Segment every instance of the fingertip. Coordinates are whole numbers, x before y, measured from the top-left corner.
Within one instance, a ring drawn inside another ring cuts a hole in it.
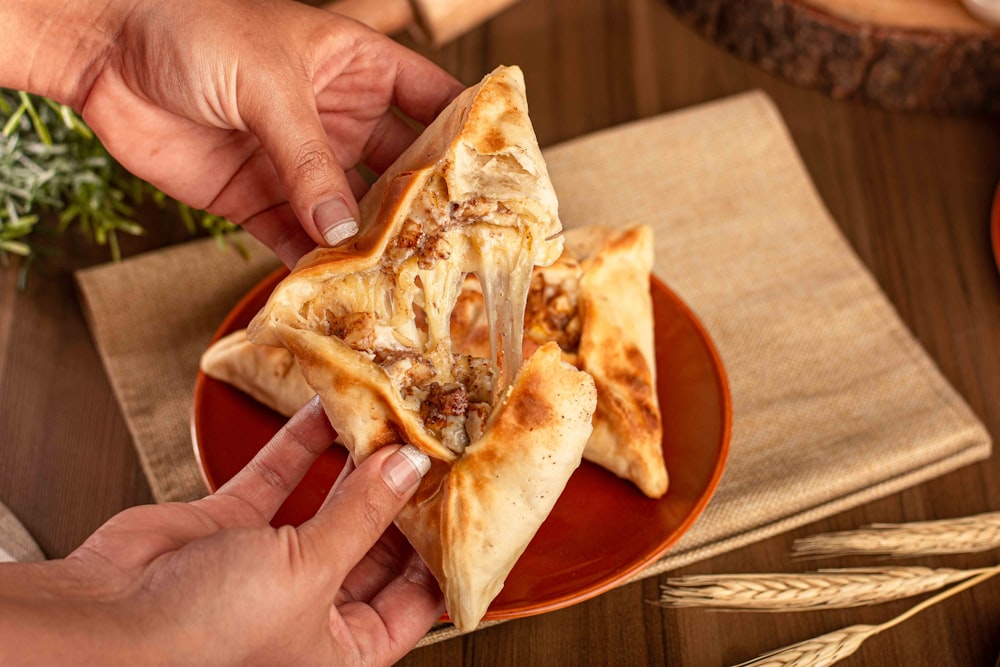
[[[399,64],[394,91],[394,98],[398,106],[405,114],[423,124],[428,125],[459,95],[465,90],[466,86],[452,75],[428,59],[394,42],[394,46],[399,49],[395,55]]]
[[[322,124],[315,103],[307,103],[314,98],[311,89],[293,89],[289,91],[277,91],[274,105],[256,113],[249,125],[266,152],[300,226],[315,244],[326,246],[338,245],[358,232],[360,212],[343,165]],[[281,117],[274,116],[277,108],[281,108]]]
[[[349,203],[343,195],[339,194],[322,201],[313,209],[312,220],[323,242],[330,247],[336,246],[355,236],[359,230],[357,206],[353,201]],[[350,203],[354,203],[353,208]]]
[[[455,79],[450,85],[450,87],[444,95],[438,109],[436,110],[435,117],[441,113],[449,105],[461,94],[466,90],[467,86]]]
[[[430,461],[424,453],[412,447],[387,446],[378,449],[356,466],[358,467],[336,484],[317,513],[300,527],[300,532],[317,554],[339,553],[339,561],[332,574],[337,584],[372,547],[418,488],[420,481],[430,467]]]
[[[284,428],[291,432],[299,432],[308,433],[310,438],[317,441],[325,440],[329,443],[333,442],[337,435],[327,416],[320,396],[316,394],[291,417]]]
[[[316,247],[317,242],[313,240],[300,223],[287,204],[254,216],[241,224],[242,228],[273,251],[288,268],[293,268],[301,257]]]
[[[317,397],[316,396],[291,417],[247,465],[217,491],[216,495],[232,496],[253,507],[264,520],[269,521],[291,492],[296,488],[318,456],[332,444],[336,436]]]
[[[380,471],[383,479],[389,488],[399,497],[406,496],[416,489],[422,479],[430,469],[431,463],[429,456],[411,444],[399,448],[383,461]]]

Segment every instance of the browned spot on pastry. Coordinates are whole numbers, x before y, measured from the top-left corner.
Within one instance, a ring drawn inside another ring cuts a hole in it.
[[[620,251],[626,253],[636,247],[639,243],[639,238],[642,233],[642,229],[638,227],[634,227],[627,230],[616,236],[611,237],[606,246],[606,251]]]
[[[642,352],[635,345],[629,345],[624,348],[625,365],[617,379],[629,387],[636,394],[648,393],[650,386],[648,365]]]
[[[533,430],[540,425],[552,423],[555,419],[551,405],[545,396],[543,390],[545,383],[543,378],[537,374],[530,374],[517,389],[516,395],[512,396],[514,401],[505,406],[505,410],[509,415],[509,423],[517,425],[527,431]]]
[[[509,142],[506,139],[502,130],[498,127],[491,127],[483,136],[481,147],[485,152],[495,153],[507,146]]]
[[[585,363],[581,369],[589,372],[593,375],[599,396],[595,420],[600,416],[617,415],[619,421],[630,429],[639,432],[653,432],[660,428],[661,415],[657,406],[649,368],[645,358],[640,350],[633,345],[623,345],[607,356],[614,357],[613,363],[607,363],[603,369],[589,369]],[[606,351],[610,352],[613,348],[609,346]]]
[[[399,432],[393,425],[386,423],[372,436],[371,441],[372,445],[376,448],[387,445],[403,443],[404,441]]]
[[[476,106],[480,108],[507,109],[515,105],[515,101],[517,97],[511,85],[505,81],[499,80],[494,80],[493,85],[481,88],[477,96]]]
[[[431,468],[424,477],[417,491],[409,503],[411,503],[418,506],[424,502],[429,500],[437,493],[447,477],[451,468],[449,464],[433,457]]]

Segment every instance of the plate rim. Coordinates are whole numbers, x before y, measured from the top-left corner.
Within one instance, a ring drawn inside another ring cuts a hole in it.
[[[723,475],[730,451],[732,424],[732,402],[728,376],[718,350],[702,321],[685,301],[659,277],[651,272],[650,281],[657,284],[663,291],[684,313],[693,326],[709,354],[721,390],[722,430],[719,451],[712,474],[702,493],[687,516],[661,545],[648,556],[621,570],[606,581],[575,593],[557,597],[543,605],[534,604],[529,607],[524,605],[494,612],[488,612],[484,620],[511,620],[551,612],[591,599],[625,584],[635,575],[664,556],[690,529],[702,515],[715,493]]]
[[[274,282],[275,287],[282,276],[290,272],[284,265],[280,265],[268,273],[254,284],[230,309],[215,330],[205,349],[226,335],[236,319],[241,316],[247,304],[258,297],[259,293],[264,290],[266,286]],[[191,442],[202,480],[212,494],[222,485],[216,484],[209,471],[199,441],[197,414],[198,400],[205,390],[205,384],[210,378],[204,373],[199,364],[195,379],[191,403],[189,423]]]
[[[680,540],[701,517],[715,493],[723,475],[730,453],[733,415],[731,391],[727,372],[717,348],[705,325],[690,306],[663,280],[651,271],[650,279],[687,318],[708,354],[719,389],[721,417],[721,431],[718,453],[710,476],[702,492],[684,519],[658,548],[598,583],[574,592],[550,598],[543,603],[529,603],[514,604],[502,610],[488,610],[483,621],[501,621],[528,617],[561,609],[593,598],[629,582],[632,577],[661,558]],[[272,289],[290,270],[280,265],[260,280],[235,303],[215,331],[209,344],[213,343],[228,333],[236,319],[243,316],[247,304],[258,297],[269,284]],[[190,413],[190,427],[192,446],[201,477],[209,490],[214,493],[220,487],[211,476],[200,443],[197,415],[198,398],[204,391],[209,377],[198,367]],[[446,612],[441,621],[448,622]]]

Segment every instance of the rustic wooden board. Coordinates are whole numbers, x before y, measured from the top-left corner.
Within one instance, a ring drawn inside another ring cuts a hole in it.
[[[1000,113],[1000,31],[974,19],[957,0],[885,0],[875,3],[859,0],[665,0],[681,19],[732,53],[794,83],[820,89],[837,98],[867,101],[889,109]]]

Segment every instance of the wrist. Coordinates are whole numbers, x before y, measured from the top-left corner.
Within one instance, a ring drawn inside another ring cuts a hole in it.
[[[0,87],[21,90],[51,98],[78,108],[86,98],[91,87],[115,49],[115,39],[131,7],[132,0],[4,0],[0,5]]]

